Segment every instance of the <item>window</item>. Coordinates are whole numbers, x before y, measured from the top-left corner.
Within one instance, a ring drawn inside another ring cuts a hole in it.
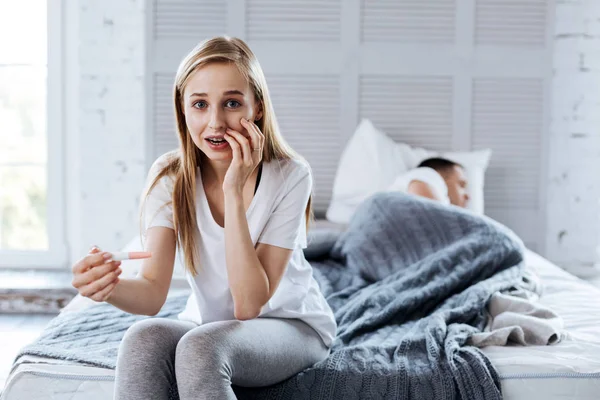
[[[61,36],[61,0],[0,0],[0,267],[63,267],[66,260],[62,194],[62,136],[61,59],[62,55]]]

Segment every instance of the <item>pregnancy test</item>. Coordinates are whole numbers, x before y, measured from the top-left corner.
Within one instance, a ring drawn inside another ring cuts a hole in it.
[[[151,256],[151,252],[115,252],[110,254],[112,254],[112,260],[115,261],[129,260],[150,258]]]

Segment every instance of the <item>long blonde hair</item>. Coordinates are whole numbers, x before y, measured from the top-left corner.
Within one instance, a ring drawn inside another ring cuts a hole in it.
[[[197,276],[198,256],[198,245],[197,240],[198,228],[195,204],[196,182],[196,167],[200,166],[201,151],[194,143],[188,131],[183,110],[183,92],[192,73],[210,63],[223,62],[233,63],[249,83],[257,101],[262,105],[263,115],[256,123],[265,137],[263,149],[263,161],[295,159],[305,160],[290,147],[280,133],[267,86],[265,77],[257,59],[245,42],[240,39],[222,36],[206,40],[200,43],[184,58],[179,66],[174,83],[174,108],[180,148],[167,153],[167,163],[159,172],[143,196],[140,212],[144,210],[144,204],[149,193],[163,176],[171,176],[174,180],[172,200],[164,206],[172,203],[174,228],[176,236],[176,246],[183,251],[185,267],[193,276]],[[311,194],[305,212],[307,231],[310,222],[314,219]],[[140,215],[140,231],[142,218]]]

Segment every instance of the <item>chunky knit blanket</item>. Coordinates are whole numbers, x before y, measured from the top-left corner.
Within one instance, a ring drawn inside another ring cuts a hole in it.
[[[510,230],[488,218],[474,215],[465,210],[398,193],[378,193],[362,203],[345,232],[329,231],[311,235],[310,244],[305,253],[313,268],[315,277],[334,312],[338,325],[338,331],[329,357],[283,382],[264,388],[233,387],[239,399],[471,399],[502,399],[499,378],[491,363],[479,349],[466,345],[469,335],[482,330],[485,324],[485,306],[492,293],[517,286],[523,270],[523,244]],[[69,360],[109,368],[115,368],[118,346],[127,328],[137,321],[149,317],[127,314],[107,304],[98,304],[84,310],[60,315],[51,322],[36,341],[22,349],[19,355],[30,354]],[[185,305],[186,296],[171,296],[156,317],[175,318]],[[174,386],[171,398],[178,398]]]

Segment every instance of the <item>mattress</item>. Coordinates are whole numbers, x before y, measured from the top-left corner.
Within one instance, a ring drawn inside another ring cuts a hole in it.
[[[505,400],[600,399],[600,290],[590,284],[572,276],[529,249],[526,254],[526,263],[538,273],[544,284],[545,291],[540,300],[541,304],[554,309],[564,320],[567,335],[559,344],[552,346],[492,346],[483,349],[499,373]],[[0,400],[34,400],[49,399],[90,400],[111,399],[114,385],[114,370],[65,361],[32,356],[22,356],[13,366]],[[78,309],[75,305],[68,310]],[[180,289],[173,293],[182,293]]]

